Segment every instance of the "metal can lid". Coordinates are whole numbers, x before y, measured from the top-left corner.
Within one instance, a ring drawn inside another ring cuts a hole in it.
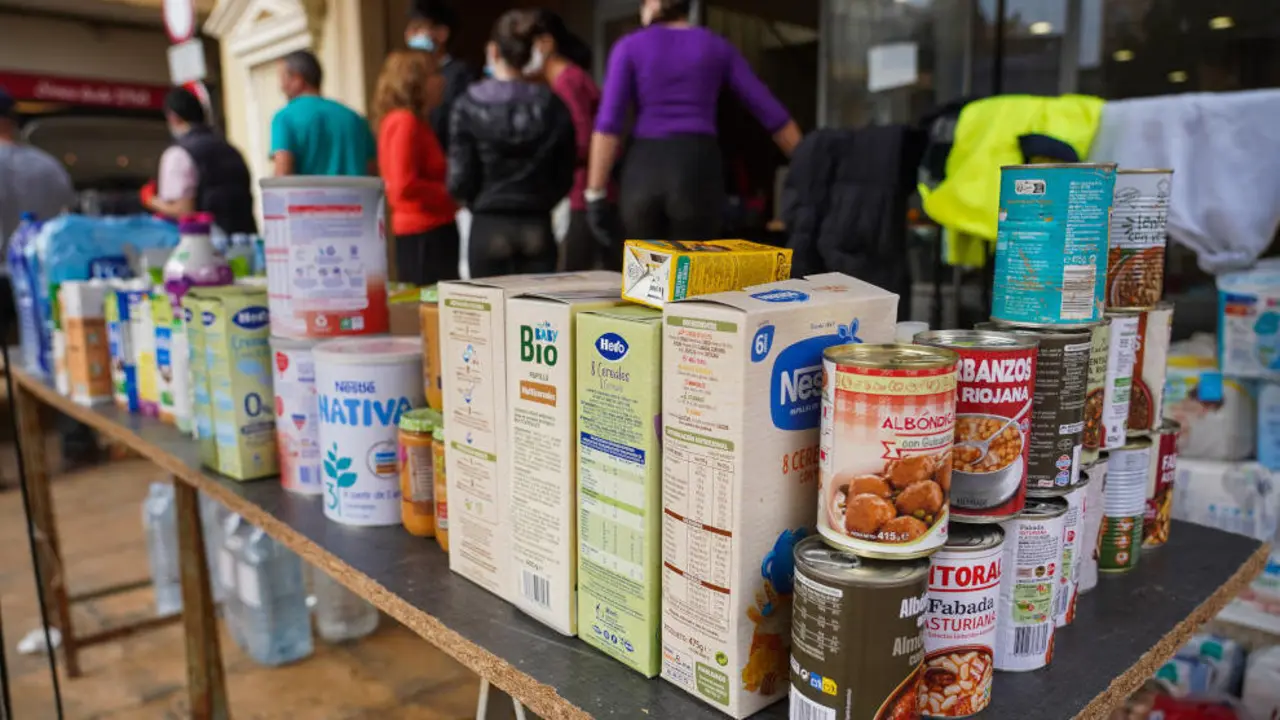
[[[797,543],[794,552],[796,570],[831,582],[864,586],[894,587],[924,581],[930,566],[929,558],[921,558],[898,560],[880,560],[857,556],[845,550],[826,544],[820,536],[811,536]]]
[[[1173,174],[1174,170],[1170,168],[1140,168],[1132,169],[1126,168],[1117,170],[1117,174]]]
[[[948,537],[945,547],[945,551],[956,552],[975,552],[999,546],[1004,540],[1004,530],[997,524],[981,524],[952,521],[948,528]]]
[[[1055,338],[1090,338],[1094,327],[1102,323],[1099,321],[1083,323],[1070,327],[1055,328],[1039,327],[1026,327],[998,320],[992,320],[975,324],[976,328],[984,330],[994,330],[1000,332],[1030,337],[1035,337],[1040,340]]]
[[[319,363],[327,362],[344,365],[360,365],[364,366],[397,364],[409,362],[421,362],[423,348],[421,340],[417,338],[379,335],[328,340],[318,343],[313,350],[315,360]]]
[[[444,429],[442,421],[441,424],[435,427],[433,431],[433,441],[438,441],[443,443],[444,439]]]
[[[1121,308],[1113,309],[1109,308],[1104,312],[1104,316],[1108,319],[1114,317],[1136,317],[1142,315],[1146,310],[1141,308],[1135,309]]]
[[[1116,162],[1104,162],[1100,163],[1056,163],[1005,165],[1001,166],[1001,170],[1021,169],[1042,169],[1046,168],[1057,169],[1114,169],[1118,167]]]
[[[1045,498],[1032,498],[1028,497],[1023,510],[1017,517],[1032,519],[1052,519],[1065,514],[1069,508],[1068,502],[1064,499],[1059,497]]]
[[[399,425],[399,429],[410,433],[431,434],[442,424],[442,416],[440,412],[429,408],[418,408],[402,413]]]
[[[1036,348],[1039,342],[1017,334],[994,330],[976,329],[970,330],[956,329],[954,330],[937,330],[918,333],[914,339],[915,344],[948,348],[978,348],[986,350],[1022,350]]]
[[[941,348],[902,344],[847,344],[829,347],[824,352],[824,357],[838,365],[861,368],[889,370],[918,370],[943,369],[956,364],[960,358],[954,351]]]
[[[1182,426],[1178,421],[1166,418],[1162,422],[1161,426],[1154,431],[1155,433],[1160,435],[1171,434],[1177,434],[1181,432]]]

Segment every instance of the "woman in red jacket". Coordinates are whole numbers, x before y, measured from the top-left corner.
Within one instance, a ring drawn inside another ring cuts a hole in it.
[[[391,214],[391,228],[395,236],[397,280],[418,285],[426,285],[458,277],[459,237],[455,222],[456,206],[446,188],[446,158],[428,120],[429,114],[441,101],[445,83],[432,56],[424,52],[398,51],[388,55],[379,78],[373,104],[378,130],[378,163],[386,188],[387,199]]]

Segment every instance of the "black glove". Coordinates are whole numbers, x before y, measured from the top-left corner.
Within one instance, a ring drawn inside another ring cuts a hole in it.
[[[588,201],[586,211],[588,224],[593,236],[598,244],[610,252],[619,251],[622,245],[623,233],[617,211],[616,206],[609,202],[607,198]]]

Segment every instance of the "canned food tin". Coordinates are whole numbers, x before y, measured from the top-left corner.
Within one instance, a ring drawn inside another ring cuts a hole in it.
[[[1153,437],[1153,455],[1148,477],[1143,532],[1143,549],[1159,548],[1168,541],[1172,518],[1173,488],[1177,469],[1179,424],[1173,421],[1166,421]]]
[[[1142,529],[1143,521],[1142,514],[1120,516],[1104,515],[1101,532],[1098,568],[1101,573],[1120,574],[1133,570],[1138,565],[1142,544]]]
[[[1085,475],[1079,485],[1064,497],[1068,504],[1068,509],[1064,517],[1063,546],[1058,577],[1058,586],[1055,596],[1055,622],[1057,627],[1063,627],[1070,624],[1073,620],[1078,599],[1081,564],[1081,551],[1084,546],[1084,525],[1088,491],[1088,479]]]
[[[1060,331],[1020,329],[1005,325],[982,323],[979,327],[995,327],[1007,332],[1034,337],[1039,340],[1029,446],[1027,490],[1028,496],[1059,495],[1077,483],[1084,419],[1084,409],[1092,335],[1090,328]]]
[[[273,367],[275,415],[281,481],[285,490],[311,495],[322,494],[324,486],[321,470],[318,409],[315,368],[312,352],[315,342],[311,341],[272,337],[270,343],[273,353]]]
[[[795,586],[791,611],[792,622],[790,716],[797,717],[851,720],[919,717],[918,690],[924,654],[922,626],[930,564],[926,558],[891,562],[859,557],[823,543],[819,537],[809,537],[797,544],[794,552]]]
[[[1104,307],[1109,219],[1117,166],[1109,164],[1057,164],[1008,166],[1001,168],[1000,205],[993,292],[993,317],[1003,321],[1042,327],[1070,327],[1100,321]]]
[[[1045,667],[1052,660],[1055,626],[1054,597],[1058,584],[1067,502],[1060,498],[1029,498],[1022,514],[1001,524],[1005,532],[1003,568],[998,609],[998,631],[995,668],[1006,671],[1027,671]]]
[[[1112,213],[1110,221],[1110,242],[1107,276],[1107,303],[1110,308],[1150,308],[1161,300],[1163,289],[1166,231],[1173,170],[1167,169],[1140,170],[1121,169],[1116,175]]]
[[[997,625],[997,608],[1002,570],[1004,531],[997,525],[980,525],[956,522],[951,524],[947,545],[932,556],[929,580],[929,600],[924,620],[925,669],[919,692],[920,713],[925,717],[958,718],[977,714],[990,703]]]
[[[921,333],[914,338],[917,344],[949,349],[959,354],[955,444],[952,451],[952,470],[950,494],[951,511],[955,519],[976,522],[997,522],[1020,512],[1025,502],[1028,450],[1031,425],[1031,408],[1036,370],[1037,342],[1035,338],[988,330],[946,330]]]
[[[1086,465],[1097,461],[1101,445],[1104,392],[1109,350],[1110,328],[1109,318],[1091,328],[1091,348],[1089,357],[1082,443],[1081,462]]]
[[[1098,579],[1098,556],[1100,536],[1105,501],[1104,489],[1108,460],[1104,453],[1099,459],[1082,471],[1086,483],[1085,487],[1084,528],[1083,545],[1080,552],[1078,594],[1083,594],[1096,587]]]
[[[818,530],[830,543],[868,557],[890,558],[925,557],[945,544],[948,520],[948,497],[952,476],[951,451],[955,431],[956,371],[958,356],[952,350],[912,345],[844,345],[825,349],[820,454]]]
[[[1164,389],[1167,373],[1172,330],[1173,308],[1172,303],[1162,303],[1156,307],[1141,314],[1139,320],[1129,413],[1127,419],[1128,432],[1145,432],[1159,430],[1163,419]]]
[[[1101,448],[1109,450],[1123,446],[1126,441],[1141,312],[1120,311],[1107,313],[1111,327],[1106,376],[1102,409],[1102,431]]]
[[[1123,447],[1110,451],[1104,495],[1104,514],[1099,545],[1098,567],[1100,572],[1113,573],[1126,572],[1136,567],[1141,549],[1143,520],[1145,513],[1147,488],[1151,461],[1152,442],[1145,438],[1133,438]]]

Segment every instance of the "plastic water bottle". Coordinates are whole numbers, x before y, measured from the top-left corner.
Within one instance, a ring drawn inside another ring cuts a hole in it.
[[[243,557],[243,551],[253,527],[238,514],[228,513],[222,522],[221,533],[221,542],[215,567],[216,584],[223,594],[223,613],[234,641],[242,649],[247,651],[244,629],[244,612],[239,598],[236,580],[239,564]]]
[[[201,520],[205,546],[206,561],[210,576],[209,580],[215,603],[221,604],[225,601],[226,591],[218,579],[220,550],[223,544],[223,523],[228,512],[215,500],[202,492],[199,495]]]
[[[183,218],[179,224],[180,239],[178,244],[163,267],[164,290],[169,294],[175,310],[179,309],[181,299],[190,287],[231,285],[234,279],[232,272],[226,261],[216,253],[211,236],[211,218],[203,213]]]
[[[181,585],[174,494],[174,488],[169,483],[151,483],[149,494],[144,502],[143,519],[147,539],[150,570],[155,597],[157,615],[161,617],[182,611]]]
[[[6,253],[6,261],[10,276],[19,328],[22,365],[29,369],[40,369],[40,347],[41,337],[35,305],[35,301],[26,259],[26,247],[32,235],[39,227],[36,216],[32,213],[22,213],[19,225],[10,237]]]
[[[247,654],[262,665],[276,666],[296,661],[309,656],[313,650],[309,612],[306,603],[307,596],[300,557],[272,540],[262,529],[254,529],[249,536],[237,567],[236,584],[242,615]]]
[[[324,641],[331,643],[339,643],[360,639],[373,633],[379,624],[379,612],[374,606],[353,593],[319,569],[311,568],[312,587],[316,600],[315,611],[317,632]]]

